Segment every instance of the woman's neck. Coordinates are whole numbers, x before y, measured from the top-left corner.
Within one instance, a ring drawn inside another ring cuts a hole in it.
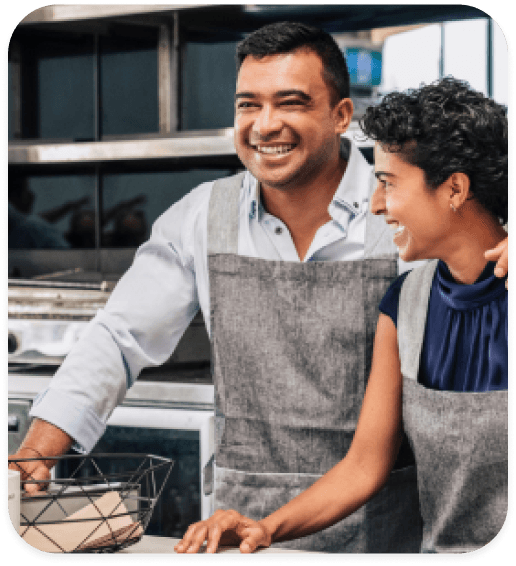
[[[479,209],[479,205],[467,203],[458,212],[453,234],[449,240],[448,250],[441,259],[446,263],[452,275],[456,281],[466,284],[471,284],[476,281],[488,263],[484,255],[485,251],[494,247],[507,236],[505,230],[493,216],[486,212]]]

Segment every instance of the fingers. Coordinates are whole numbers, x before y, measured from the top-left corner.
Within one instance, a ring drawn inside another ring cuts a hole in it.
[[[24,487],[25,491],[29,494],[38,492],[47,488],[48,484],[48,480],[50,480],[50,472],[46,466],[40,464],[29,474],[28,481],[24,482]]]
[[[206,521],[201,522],[190,525],[183,538],[175,547],[176,552],[183,553],[196,553],[200,548],[206,539],[207,530]]]
[[[485,258],[490,261],[496,261],[496,264],[494,272],[497,277],[504,277],[508,272],[508,238],[506,238],[502,241],[494,248],[485,252]]]
[[[485,252],[485,258],[489,261],[496,261],[496,265],[494,271],[495,276],[502,278],[506,276],[508,272],[508,237],[502,241],[494,248]],[[505,283],[506,288],[508,289],[508,278]]]
[[[242,540],[240,547],[240,551],[243,553],[249,553],[253,552],[260,547],[269,547],[272,541],[270,533],[266,530],[264,526],[258,522],[248,520],[250,521],[246,521],[246,526],[240,529],[239,534]]]
[[[242,541],[239,548],[241,553],[250,553],[254,552],[259,545],[259,541],[258,541],[256,536],[250,535]]]
[[[208,520],[195,523],[188,528],[183,538],[175,547],[176,552],[181,553],[195,553],[199,551],[204,543],[207,542],[206,549],[206,553],[215,553],[219,547],[221,541],[225,544],[238,544],[242,539],[238,532],[239,526],[243,526],[245,518],[235,511],[221,511],[219,510]]]
[[[208,527],[206,553],[215,553],[222,538],[225,544],[238,544],[241,539],[238,535],[238,527],[243,518],[238,512],[232,510],[228,511],[220,511],[216,512],[210,521]]]
[[[20,472],[24,490],[29,494],[33,494],[46,488],[50,479],[50,472],[48,468],[39,461],[16,462],[9,459],[8,469],[15,470]]]
[[[208,553],[214,553],[217,551],[223,531],[221,526],[219,524],[215,524],[208,532],[208,541],[206,551]]]

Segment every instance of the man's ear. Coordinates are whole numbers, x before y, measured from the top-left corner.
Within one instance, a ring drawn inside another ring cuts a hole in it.
[[[470,199],[472,195],[470,188],[470,179],[464,172],[454,172],[448,179],[446,183],[449,195],[450,203],[455,210],[459,210],[466,200]]]
[[[335,132],[337,134],[344,134],[348,129],[352,119],[354,109],[352,100],[349,98],[343,98],[336,104],[333,110],[335,118],[335,123],[336,127]]]

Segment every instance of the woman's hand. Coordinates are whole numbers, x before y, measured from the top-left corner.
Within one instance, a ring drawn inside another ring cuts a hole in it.
[[[250,519],[233,510],[225,511],[219,509],[209,519],[192,524],[188,529],[183,538],[175,547],[177,553],[197,553],[206,540],[207,544],[206,553],[215,553],[219,546],[239,546],[241,553],[250,553],[259,547],[268,547],[271,543],[271,535],[261,523]]]
[[[508,272],[508,237],[503,240],[494,248],[485,252],[485,258],[489,261],[496,262],[494,273],[496,276],[501,278],[506,276]],[[505,285],[508,290],[508,278]]]

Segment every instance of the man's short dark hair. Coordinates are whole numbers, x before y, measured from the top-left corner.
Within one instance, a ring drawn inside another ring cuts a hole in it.
[[[237,72],[247,56],[251,56],[259,59],[271,55],[285,54],[304,49],[312,51],[321,58],[323,65],[323,78],[332,93],[331,100],[333,105],[344,98],[349,98],[349,74],[345,59],[339,47],[331,35],[322,30],[302,23],[292,22],[280,22],[267,25],[255,31],[237,45]]]
[[[506,223],[508,216],[508,123],[505,107],[471,89],[467,82],[448,77],[428,85],[402,93],[394,92],[386,95],[378,105],[369,108],[359,122],[364,134],[379,143],[385,150],[396,153],[406,162],[423,170],[428,188],[436,189],[455,172],[465,173],[470,178],[470,190],[479,203],[498,218]]]

